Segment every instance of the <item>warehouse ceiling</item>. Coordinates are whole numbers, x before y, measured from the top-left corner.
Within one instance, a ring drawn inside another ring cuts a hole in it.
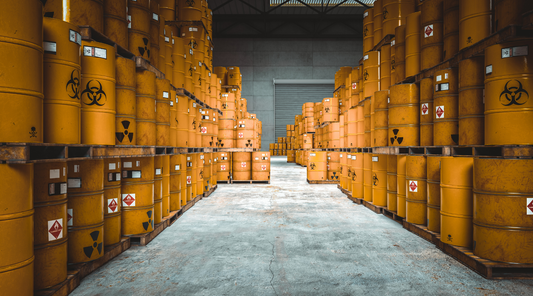
[[[208,0],[209,6],[213,13],[213,38],[362,38],[362,13],[368,8],[372,7],[375,0]]]

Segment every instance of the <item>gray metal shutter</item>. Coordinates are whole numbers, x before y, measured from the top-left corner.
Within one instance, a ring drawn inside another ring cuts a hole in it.
[[[321,102],[324,98],[333,97],[334,84],[275,84],[275,140],[276,142],[278,137],[286,137],[286,125],[293,125],[296,115],[302,114],[302,105],[307,102]]]

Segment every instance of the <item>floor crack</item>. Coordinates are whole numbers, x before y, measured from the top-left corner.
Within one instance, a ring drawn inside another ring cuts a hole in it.
[[[274,287],[272,281],[273,283],[274,278],[274,274],[271,268],[272,263],[274,259],[274,244],[273,244],[269,242],[272,246],[272,257],[269,264],[269,269],[272,275],[270,282],[270,284],[276,295],[278,295],[276,289]]]

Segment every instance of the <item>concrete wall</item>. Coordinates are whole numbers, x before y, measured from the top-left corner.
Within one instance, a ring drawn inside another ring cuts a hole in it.
[[[269,144],[275,142],[275,120],[273,79],[334,79],[334,74],[341,66],[355,66],[362,56],[362,39],[345,40],[339,39],[286,39],[223,38],[214,40],[215,48],[213,66],[239,66],[243,77],[242,97],[246,98],[248,103],[248,112],[256,114],[263,123],[262,150],[268,150]]]

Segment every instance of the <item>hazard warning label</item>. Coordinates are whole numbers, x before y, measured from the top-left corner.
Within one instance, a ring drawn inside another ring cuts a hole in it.
[[[241,162],[241,166],[242,168],[246,168],[247,165],[246,162]]]
[[[122,194],[122,206],[124,207],[135,206],[135,194],[131,193],[133,194]]]
[[[241,138],[245,137],[244,136],[244,134],[242,133],[238,133],[238,137]]]
[[[418,192],[418,181],[410,181],[409,184],[409,192]]]
[[[118,200],[117,198],[107,199],[108,207],[108,213],[113,213],[117,211],[118,207]]]
[[[54,220],[48,221],[48,237],[49,241],[51,241],[63,238],[63,219],[56,219],[58,220]]]
[[[423,103],[421,106],[421,111],[422,115],[428,115],[429,108],[427,103]]]
[[[357,88],[357,83],[352,83],[352,89],[356,90]]]
[[[533,198],[527,198],[526,205],[526,209],[527,215],[533,215]]]
[[[262,170],[267,170],[267,166],[265,165],[263,165],[261,166]]]
[[[187,180],[186,178],[187,184],[191,185],[189,184],[192,184],[192,180],[191,176],[187,176]]]
[[[68,209],[67,212],[67,226],[73,226],[73,209]]]
[[[201,133],[203,133],[203,134],[207,133],[207,127],[201,127]]]
[[[436,110],[435,112],[436,118],[441,119],[439,118],[444,118],[444,106],[436,106]]]
[[[424,31],[425,37],[426,38],[433,36],[433,32],[434,32],[433,28],[433,24],[429,25],[428,25],[424,27]]]
[[[222,171],[225,171],[226,169],[226,165],[221,165],[221,167],[220,167]]]

